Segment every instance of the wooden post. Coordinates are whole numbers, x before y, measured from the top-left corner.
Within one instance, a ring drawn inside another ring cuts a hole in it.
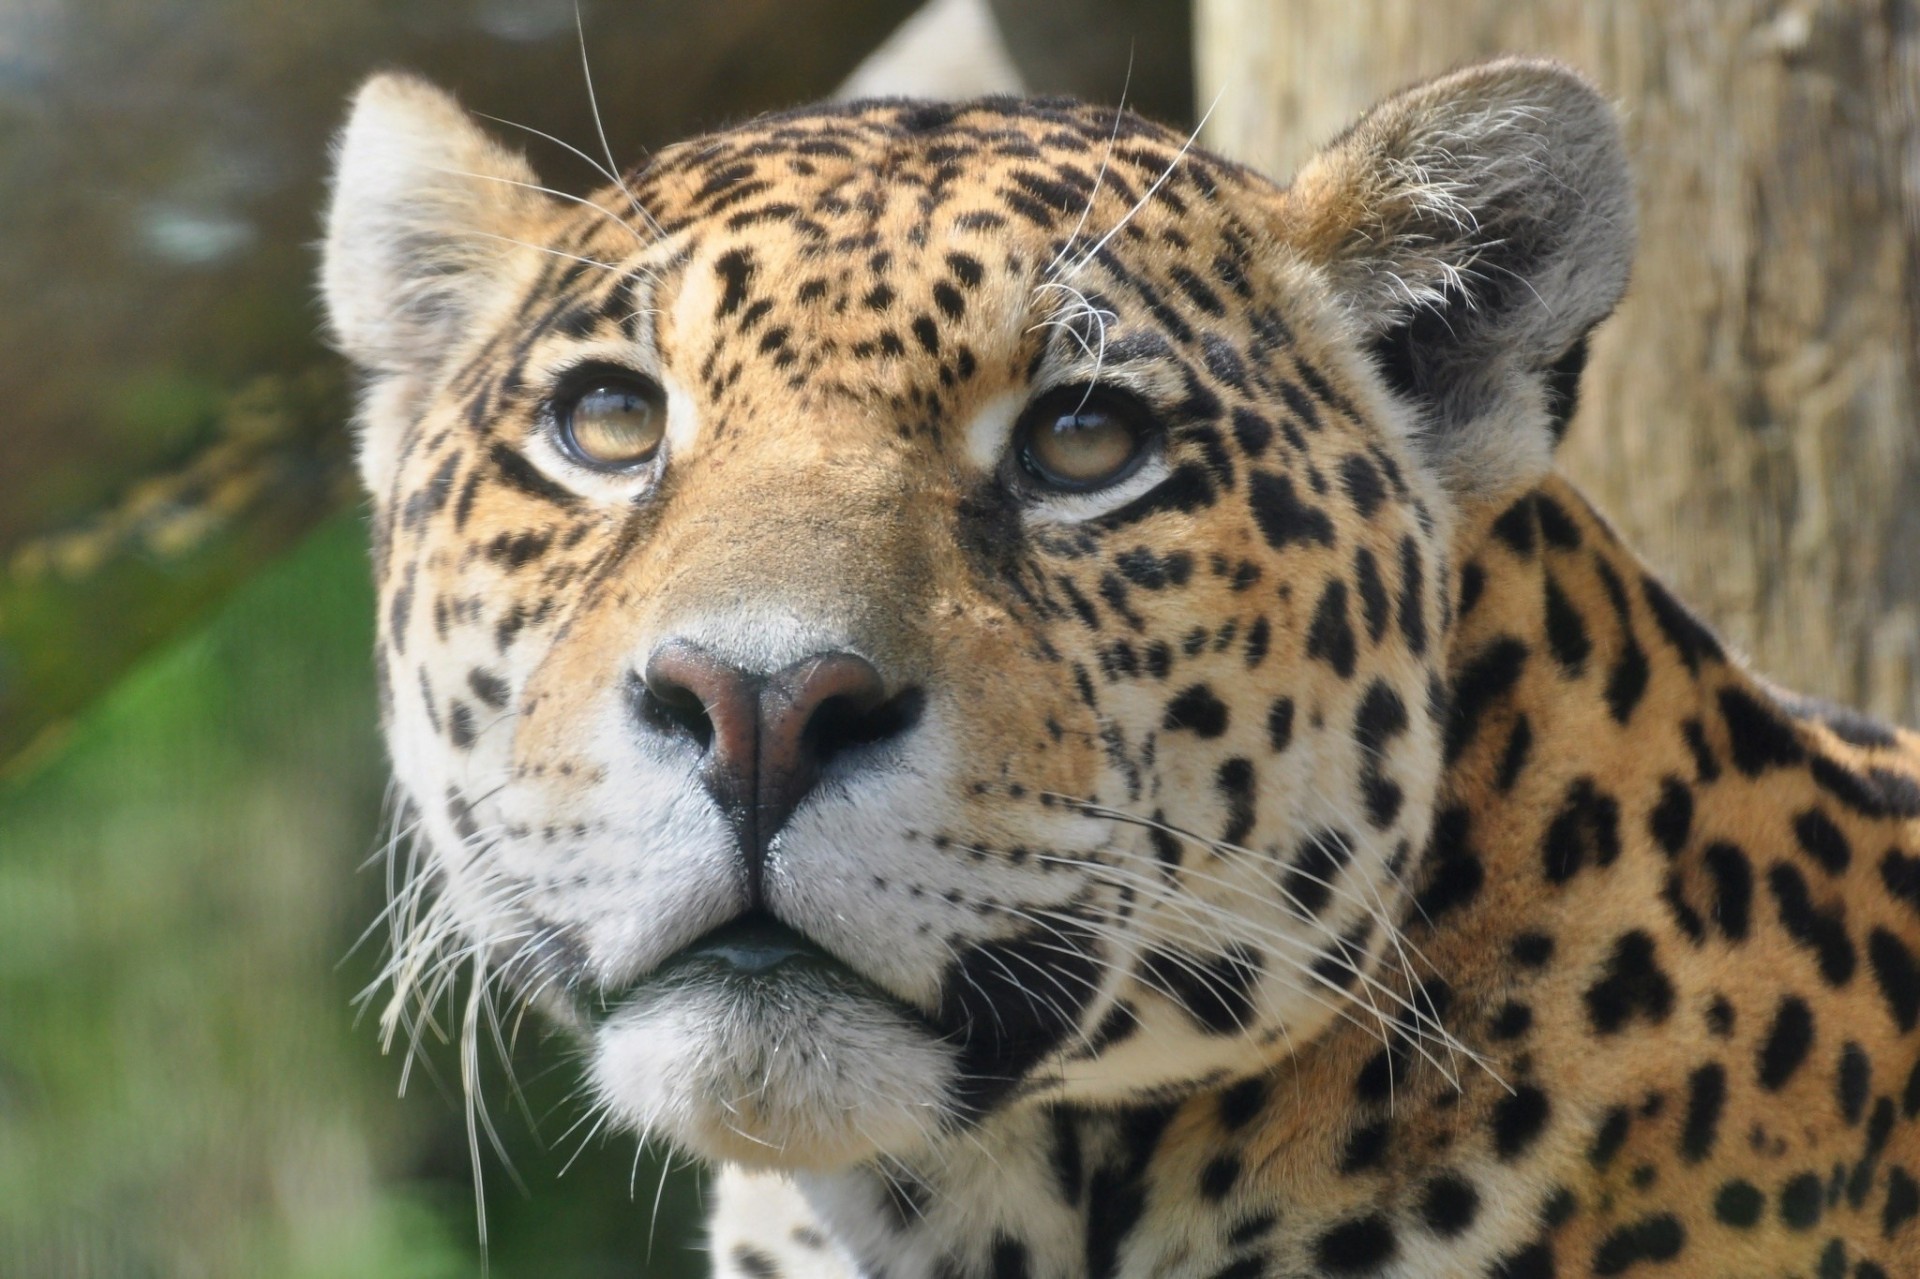
[[[1562,465],[1694,606],[1762,669],[1793,688],[1862,706],[1906,724],[1920,723],[1920,5],[1911,0],[1533,0],[1198,0],[1196,54],[1202,107],[1220,93],[1207,141],[1282,178],[1370,102],[1402,85],[1495,53],[1557,56],[1592,76],[1621,106],[1639,184],[1640,250],[1629,298],[1598,335]]]

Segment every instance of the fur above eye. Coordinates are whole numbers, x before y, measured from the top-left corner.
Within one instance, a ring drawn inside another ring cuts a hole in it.
[[[667,416],[665,392],[658,382],[641,374],[597,372],[578,379],[553,402],[553,420],[560,445],[569,456],[584,465],[603,470],[624,470],[644,464],[654,457],[664,436]]]
[[[1028,476],[1046,489],[1063,492],[1084,492],[1106,487],[1132,474],[1147,454],[1155,426],[1146,406],[1132,396],[1106,387],[1075,385],[1050,389],[1034,401],[1019,419],[1014,432],[1015,452]]]

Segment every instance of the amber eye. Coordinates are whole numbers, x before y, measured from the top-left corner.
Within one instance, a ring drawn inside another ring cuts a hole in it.
[[[618,376],[596,376],[584,381],[582,390],[562,397],[555,403],[555,423],[564,446],[578,461],[601,469],[624,469],[642,464],[654,456],[663,438],[666,422],[665,394],[659,384],[643,376],[627,374]]]
[[[1047,487],[1072,492],[1092,490],[1111,484],[1131,473],[1145,454],[1151,425],[1146,408],[1131,397],[1104,387],[1068,386],[1048,391],[1028,407],[1014,430],[1021,461],[1029,473]]]

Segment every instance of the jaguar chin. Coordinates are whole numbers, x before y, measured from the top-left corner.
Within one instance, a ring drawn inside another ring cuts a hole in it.
[[[917,1153],[953,1119],[954,1050],[922,1017],[785,927],[763,918],[738,920],[697,943],[633,989],[594,1026],[591,1081],[600,1101],[633,1130],[658,1133],[707,1158],[763,1167],[824,1169],[854,1164],[884,1152]]]

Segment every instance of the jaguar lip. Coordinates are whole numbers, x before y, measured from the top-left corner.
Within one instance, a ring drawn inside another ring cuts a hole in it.
[[[860,993],[885,1002],[918,1019],[922,1014],[885,991],[816,942],[762,910],[745,911],[704,934],[622,989],[601,991],[583,1011],[587,1021],[596,1025],[646,992],[688,984],[753,987],[797,981]]]
[[[663,968],[702,959],[716,962],[740,973],[750,975],[765,973],[786,964],[811,961],[839,967],[841,963],[816,943],[763,911],[753,910],[740,915],[702,936],[670,959]]]

